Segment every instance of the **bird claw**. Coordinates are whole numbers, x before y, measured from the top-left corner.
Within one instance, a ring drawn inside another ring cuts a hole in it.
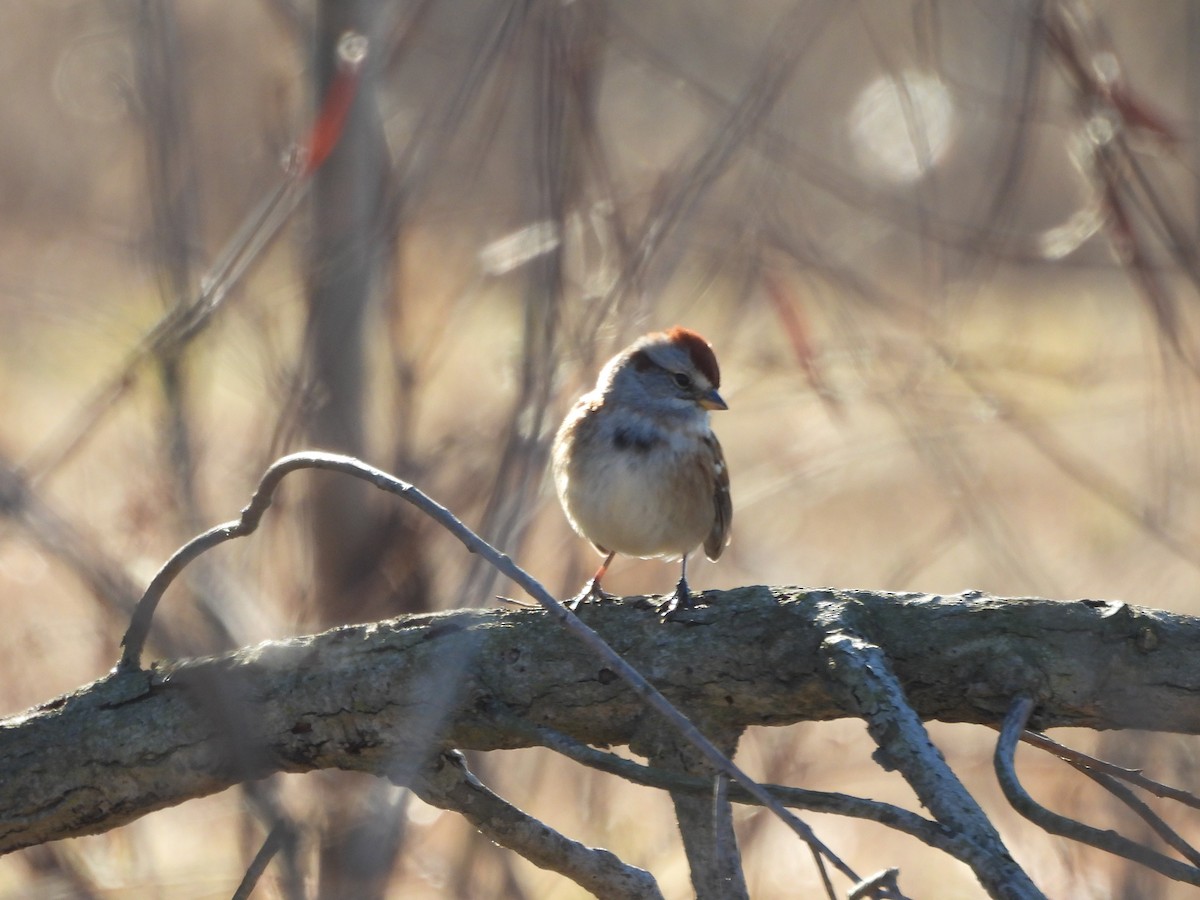
[[[675,618],[678,613],[695,608],[696,604],[691,595],[686,580],[681,578],[672,594],[664,598],[655,608],[663,621],[669,621]]]
[[[577,611],[581,604],[591,601],[613,600],[615,597],[602,589],[597,579],[593,578],[578,594],[562,603],[570,610]]]

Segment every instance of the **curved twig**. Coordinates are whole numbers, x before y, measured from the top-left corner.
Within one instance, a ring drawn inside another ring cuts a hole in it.
[[[1127,782],[1164,799],[1173,799],[1192,807],[1200,807],[1200,799],[1188,792],[1162,784],[1144,776],[1141,771],[1124,768],[1062,745],[1039,733],[1026,731],[1022,735],[1022,741],[1055,755],[1114,795],[1144,820],[1168,844],[1194,865],[1200,866],[1200,853],[1170,826],[1142,800],[1121,782]]]
[[[123,652],[116,671],[123,672],[140,670],[142,653],[155,610],[165,590],[191,561],[219,544],[254,532],[272,501],[275,491],[286,474],[301,469],[331,470],[366,481],[409,502],[443,526],[471,552],[481,556],[530,595],[631,687],[638,697],[664,717],[720,772],[725,773],[783,821],[793,832],[855,884],[862,879],[814,834],[813,830],[790,812],[772,795],[723,754],[718,748],[631,665],[512,559],[491,546],[443,506],[412,485],[353,457],[311,450],[282,457],[268,467],[239,519],[215,527],[182,545],[157,572],[135,609],[130,626],[122,640]]]
[[[1069,838],[1141,864],[1153,870],[1183,883],[1200,885],[1200,868],[1172,859],[1139,844],[1111,830],[1101,830],[1053,812],[1035,802],[1018,780],[1015,770],[1014,759],[1016,746],[1034,708],[1033,700],[1025,696],[1015,699],[1006,717],[994,753],[994,766],[1001,789],[1012,806],[1021,814],[1048,832]]]
[[[1200,800],[1190,793],[1164,785],[1147,778],[1139,771],[1124,768],[1065,746],[1039,733],[1025,730],[1020,740],[1054,755],[1110,792],[1144,820],[1167,843],[1194,865],[1200,866],[1200,854],[1145,803],[1120,781],[1126,781],[1163,798],[1176,799],[1190,806],[1200,806]]]

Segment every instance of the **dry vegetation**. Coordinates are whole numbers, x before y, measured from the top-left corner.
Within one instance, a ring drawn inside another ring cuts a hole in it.
[[[730,410],[715,419],[734,475],[735,541],[721,562],[688,571],[696,588],[768,583],[1112,599],[1200,614],[1200,373],[1196,302],[1198,14],[1195,4],[800,3],[758,2],[735,16],[725,4],[482,4],[380,3],[378,100],[387,148],[388,260],[367,309],[364,459],[421,485],[562,595],[580,584],[594,557],[567,529],[543,474],[547,432],[602,359],[635,334],[679,321],[708,334],[721,356]],[[71,539],[138,587],[193,530],[232,517],[271,458],[309,445],[304,358],[313,204],[303,205],[202,332],[181,351],[176,383],[151,359],[67,457],[55,457],[96,385],[109,381],[175,297],[148,162],[161,145],[140,71],[147,41],[171,37],[168,66],[181,123],[170,150],[174,215],[183,217],[183,278],[192,293],[242,220],[282,179],[279,160],[309,124],[313,3],[176,3],[165,24],[150,2],[0,4],[0,232],[0,461],[74,530]],[[238,790],[152,815],[118,831],[0,858],[0,896],[223,897],[231,894],[262,837]],[[120,596],[97,590],[86,568],[55,556],[20,511],[0,523],[0,712],[15,712],[97,678],[114,664],[125,623]],[[201,579],[167,597],[160,617],[186,655],[298,632],[330,617],[315,608],[311,506],[296,483],[255,538],[215,553]],[[570,836],[653,871],[669,898],[690,896],[689,878],[667,798],[532,751],[512,751],[474,761],[493,789]],[[359,802],[398,809],[404,837],[388,890],[403,897],[580,897],[578,887],[482,843],[464,822],[373,782]],[[993,784],[990,730],[933,724],[936,742],[997,823],[1008,846],[1050,897],[1184,897],[1185,889],[1041,833],[1009,810]],[[848,721],[752,732],[738,760],[765,780],[916,804],[902,780],[876,767],[862,724]],[[481,605],[505,586],[480,573],[451,539],[415,519],[399,526],[410,541],[373,550],[362,617],[436,605]],[[541,219],[536,65],[551,28],[571,61],[552,79],[563,91],[562,246],[522,263],[495,243]],[[898,863],[912,897],[980,897],[970,871],[878,826],[811,815],[820,837],[867,871]],[[739,827],[753,897],[809,896],[820,887],[806,851],[767,813],[742,811]],[[1196,792],[1195,737],[1078,733],[1057,738]],[[1093,786],[1047,757],[1021,750],[1026,783],[1055,809],[1139,833]],[[618,594],[668,591],[674,572],[656,562],[621,561],[605,583]],[[327,815],[317,777],[282,780],[286,808],[314,827]],[[1128,88],[1131,102],[1102,98],[1071,74],[1071,49]],[[870,84],[908,72],[931,76],[946,95],[892,90],[870,106]],[[1056,45],[1031,23],[1035,12],[1062,16],[1076,45]],[[192,470],[170,448],[172,415],[186,423]],[[530,352],[544,405],[518,401]],[[300,856],[311,877],[316,839],[310,834]],[[561,282],[539,267],[549,255],[563,264]],[[1198,816],[1177,827],[1200,840]],[[258,895],[279,890],[269,873]]]

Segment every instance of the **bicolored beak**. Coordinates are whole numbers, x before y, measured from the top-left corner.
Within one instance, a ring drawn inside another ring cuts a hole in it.
[[[699,405],[705,409],[710,410],[727,410],[728,406],[715,389],[711,389],[698,398]]]

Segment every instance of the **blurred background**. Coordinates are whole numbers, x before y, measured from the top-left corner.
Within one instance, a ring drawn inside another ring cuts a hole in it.
[[[734,541],[717,565],[698,560],[688,573],[697,590],[757,583],[1115,599],[1187,613],[1200,612],[1198,292],[1200,5],[1189,2],[941,2],[507,2],[0,0],[0,598],[0,712],[13,713],[95,679],[114,665],[130,607],[163,559],[193,533],[236,516],[267,463],[284,452],[313,447],[349,452],[418,484],[563,596],[579,588],[598,558],[565,524],[546,473],[549,438],[606,358],[641,333],[683,323],[708,336],[721,359],[728,410],[713,417],[733,476]],[[158,812],[110,834],[37,848],[0,858],[0,897],[229,897],[275,816],[292,823],[295,839],[255,896],[583,897],[573,884],[492,847],[464,823],[374,781],[339,775],[285,778]],[[290,479],[259,534],[208,555],[165,597],[152,640],[152,655],[194,655],[403,612],[484,605],[511,588],[397,500],[321,474]],[[572,837],[653,870],[668,898],[691,896],[669,800],[531,750],[475,758],[472,765],[494,790]],[[1040,832],[1007,809],[990,775],[991,730],[933,724],[934,740],[991,813],[1016,858],[1051,897],[1176,897],[1184,888]],[[837,721],[750,732],[738,758],[751,775],[916,806],[901,779],[876,767],[861,723]],[[911,897],[980,897],[967,868],[875,825],[806,815],[823,839],[862,873],[897,864]],[[753,897],[804,896],[820,888],[808,854],[776,820],[744,810],[738,826]],[[1197,741],[1191,737],[1057,732],[1058,739],[1194,791]],[[1057,810],[1146,839],[1145,828],[1056,761],[1023,748],[1017,760],[1034,794]],[[604,585],[616,593],[669,592],[676,569],[655,561],[618,560]],[[322,106],[321,129],[342,139],[310,178],[302,149]],[[1172,817],[1184,836],[1200,837],[1195,814]]]

